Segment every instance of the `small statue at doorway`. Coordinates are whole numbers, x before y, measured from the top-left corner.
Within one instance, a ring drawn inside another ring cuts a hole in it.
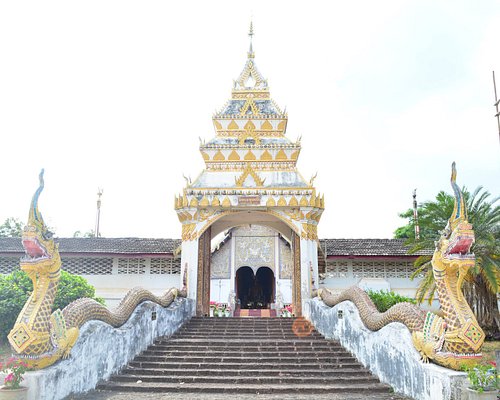
[[[284,305],[283,298],[281,291],[278,288],[278,292],[276,296],[276,308],[277,310],[281,310],[282,309]]]
[[[231,310],[235,310],[236,304],[236,295],[234,291],[232,289],[229,294],[228,301],[228,303],[231,308]]]

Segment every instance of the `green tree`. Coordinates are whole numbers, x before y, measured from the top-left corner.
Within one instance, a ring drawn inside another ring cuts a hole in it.
[[[21,237],[22,235],[24,225],[19,219],[10,217],[6,219],[2,225],[0,225],[0,237]]]
[[[467,205],[469,222],[473,225],[475,236],[475,242],[471,248],[476,256],[476,263],[475,268],[471,269],[467,280],[464,286],[464,294],[469,304],[475,313],[481,326],[490,333],[500,331],[500,319],[497,301],[497,295],[499,287],[500,235],[500,212],[499,197],[491,198],[491,194],[479,186],[472,194],[463,187],[462,192]],[[438,240],[441,232],[445,227],[453,211],[455,197],[444,192],[439,192],[435,200],[422,203],[418,208],[420,239],[416,242],[414,232],[413,210],[408,210],[399,216],[408,220],[408,224],[395,230],[395,238],[407,238],[407,244],[411,245],[410,253],[415,253],[420,250],[428,250],[431,254],[435,247],[434,242]],[[432,255],[421,255],[415,261],[416,270],[412,277],[425,275],[417,290],[417,300],[420,304],[427,297],[432,301],[436,290],[431,264]]]
[[[413,299],[399,294],[392,291],[384,290],[377,291],[369,290],[366,292],[375,305],[379,312],[384,312],[391,308],[395,304],[403,302],[408,302],[414,304],[417,302]]]
[[[95,237],[95,233],[92,229],[82,234],[81,230],[80,232],[79,230],[74,232],[73,237],[76,238],[82,238],[80,237],[87,238],[93,238]]]
[[[12,328],[17,318],[28,298],[33,290],[33,285],[31,280],[26,273],[16,268],[10,275],[0,276],[0,342],[4,342],[8,333]],[[61,278],[55,300],[52,309],[53,311],[58,308],[62,309],[67,305],[75,300],[84,297],[92,298],[104,305],[104,299],[95,296],[95,288],[89,284],[85,279],[79,276],[71,274],[65,271],[61,271]]]

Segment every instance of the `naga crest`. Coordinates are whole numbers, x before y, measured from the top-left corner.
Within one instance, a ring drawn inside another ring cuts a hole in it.
[[[39,186],[32,198],[27,225],[25,226],[22,236],[22,244],[25,251],[25,255],[21,260],[21,268],[31,277],[42,272],[54,272],[59,270],[60,266],[60,259],[58,249],[53,239],[53,233],[49,231],[38,208],[38,203],[39,197],[44,188],[44,170],[42,169],[39,175]]]

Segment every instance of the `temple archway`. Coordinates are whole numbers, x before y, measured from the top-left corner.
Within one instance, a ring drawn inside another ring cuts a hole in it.
[[[197,299],[196,304],[196,315],[208,315],[210,301],[214,301],[227,304],[236,307],[235,298],[242,293],[237,287],[236,273],[240,267],[251,267],[256,280],[258,269],[266,267],[259,274],[259,284],[254,286],[258,293],[265,291],[266,298],[258,298],[255,294],[249,302],[254,304],[248,305],[247,299],[239,298],[241,307],[268,308],[275,308],[283,304],[293,304],[294,315],[301,315],[301,289],[304,285],[303,276],[306,276],[308,286],[310,273],[308,268],[303,264],[301,259],[303,240],[291,227],[292,223],[271,213],[260,211],[227,213],[211,220],[207,226],[200,229],[201,233],[196,243],[191,242],[183,242],[183,258],[185,245],[196,244],[197,250],[196,265],[196,285],[190,285],[191,279],[187,279],[188,293],[193,293],[193,297]],[[225,235],[232,230],[244,227],[260,227],[271,232],[268,244],[263,243],[262,238],[255,239],[255,243],[237,251],[228,244],[225,245],[226,257],[226,269],[221,269],[219,263],[212,259],[212,254],[214,247],[214,238],[218,235]],[[278,251],[279,243],[284,243],[290,256],[288,261],[284,265],[280,264]],[[260,251],[266,247],[274,246],[273,254]],[[237,254],[245,254],[244,259],[236,257]]]

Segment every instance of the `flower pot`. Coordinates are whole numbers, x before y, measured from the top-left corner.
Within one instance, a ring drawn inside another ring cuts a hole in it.
[[[230,316],[230,311],[225,311],[225,316],[226,318]]]
[[[21,387],[17,389],[8,389],[4,387],[6,386],[2,386],[1,388],[0,386],[0,400],[25,400],[27,399],[28,389],[27,387]]]
[[[497,392],[496,390],[480,392],[477,391],[469,388],[464,389],[468,394],[468,399],[471,400],[496,400],[497,398]]]
[[[210,317],[214,317],[214,309],[212,308],[210,308]]]

